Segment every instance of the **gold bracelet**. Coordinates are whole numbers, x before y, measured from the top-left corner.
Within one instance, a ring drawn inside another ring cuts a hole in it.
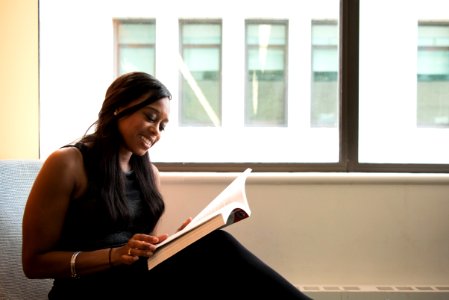
[[[77,256],[82,252],[80,251],[78,251],[74,253],[73,254],[70,261],[71,275],[72,278],[77,278],[79,277],[76,271],[76,260]]]

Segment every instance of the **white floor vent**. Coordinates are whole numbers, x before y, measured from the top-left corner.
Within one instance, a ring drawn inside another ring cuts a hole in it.
[[[425,292],[431,292],[440,293],[442,292],[449,293],[449,286],[438,285],[434,286],[426,285],[416,285],[412,286],[404,285],[396,285],[392,286],[378,285],[380,286],[372,285],[367,286],[365,285],[346,285],[342,286],[338,285],[303,285],[299,286],[299,289],[305,292],[416,292],[420,293]]]

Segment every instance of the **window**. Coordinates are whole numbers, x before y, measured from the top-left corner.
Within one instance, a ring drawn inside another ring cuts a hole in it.
[[[359,103],[358,162],[363,163],[415,169],[431,164],[449,164],[449,128],[446,123],[449,94],[447,76],[449,68],[447,26],[429,26],[427,22],[448,19],[448,14],[442,14],[442,8],[437,0],[433,5],[425,1],[415,1],[404,10],[402,1],[388,1],[388,10],[385,10],[386,1],[378,1],[360,0],[360,28]]]
[[[449,166],[449,53],[448,31],[449,17],[443,0],[416,0],[406,4],[398,0],[308,0],[304,1],[282,0],[274,5],[251,0],[240,2],[237,14],[234,4],[224,1],[196,0],[192,1],[168,0],[159,3],[156,10],[153,3],[135,0],[119,0],[109,3],[106,10],[100,0],[80,1],[68,0],[63,2],[39,0],[40,122],[40,154],[43,159],[55,149],[80,137],[96,119],[107,87],[118,74],[140,69],[153,74],[168,86],[175,98],[171,103],[171,119],[163,138],[151,151],[152,160],[164,171],[236,171],[251,166],[255,171],[422,172],[449,172]]]
[[[287,117],[287,80],[286,76],[287,72],[287,36],[288,30],[286,22],[269,22],[247,21],[246,28],[246,66],[247,72],[245,106],[245,124],[248,126],[286,126],[288,122]]]
[[[220,21],[214,22],[203,22],[184,20],[180,20],[180,51],[182,58],[182,64],[179,69],[181,74],[180,79],[181,86],[179,99],[180,103],[180,126],[210,126],[221,127],[221,25]]]
[[[141,70],[151,74],[155,74],[155,27],[154,22],[147,20],[116,20],[115,22],[117,58],[117,73],[118,75],[135,70]]]
[[[311,127],[338,127],[338,72],[339,64],[338,41],[339,36],[337,22],[335,21],[314,21],[312,24],[312,70],[311,91],[312,95],[311,100]]]
[[[417,78],[418,82],[417,91],[417,127],[449,127],[449,24],[420,23],[418,27],[418,39]]]

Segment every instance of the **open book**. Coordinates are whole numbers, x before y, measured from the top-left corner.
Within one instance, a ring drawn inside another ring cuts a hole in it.
[[[193,219],[186,227],[172,235],[162,242],[158,244],[154,254],[148,258],[148,269],[150,270],[162,262],[175,254],[194,242],[200,239],[214,230],[228,226],[241,220],[248,218],[251,214],[246,195],[245,184],[247,178],[252,170],[248,168],[237,177],[215,198],[197,215]]]

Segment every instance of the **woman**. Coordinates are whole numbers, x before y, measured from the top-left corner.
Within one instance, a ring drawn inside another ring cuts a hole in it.
[[[108,89],[93,133],[87,134],[77,143],[60,148],[51,154],[44,163],[32,187],[25,209],[23,221],[23,269],[28,278],[54,278],[54,284],[49,294],[49,299],[131,299],[138,296],[147,299],[180,297],[202,299],[221,297],[247,298],[273,294],[280,299],[308,299],[305,295],[247,250],[227,232],[219,230],[198,241],[150,271],[147,270],[146,259],[152,255],[156,244],[167,238],[167,234],[158,234],[156,228],[159,220],[164,211],[164,204],[160,191],[158,169],[150,162],[148,151],[160,138],[161,134],[169,120],[169,103],[171,95],[167,88],[151,75],[141,72],[132,72],[118,77]],[[179,228],[185,227],[191,220],[187,219]],[[217,291],[212,295],[204,292],[211,290]]]

